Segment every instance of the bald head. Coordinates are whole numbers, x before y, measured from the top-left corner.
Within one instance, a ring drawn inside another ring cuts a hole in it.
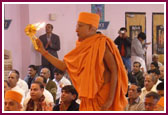
[[[47,68],[42,68],[40,72],[40,76],[45,77],[47,80],[50,76],[50,70]]]

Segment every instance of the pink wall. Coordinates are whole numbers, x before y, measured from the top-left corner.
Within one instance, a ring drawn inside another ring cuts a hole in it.
[[[66,4],[62,5],[56,4],[45,4],[37,5],[33,4],[27,5],[20,5],[12,4],[10,5],[6,5],[5,8],[5,14],[6,18],[8,18],[12,19],[12,21],[11,25],[8,30],[5,30],[4,46],[6,50],[7,49],[12,51],[13,59],[13,64],[14,68],[19,70],[22,76],[22,78],[26,75],[27,71],[27,67],[29,64],[33,64],[40,65],[41,63],[41,55],[34,50],[31,43],[30,39],[24,34],[24,29],[27,24],[31,23],[31,24],[45,21],[46,23],[50,23],[54,25],[54,30],[52,31],[60,36],[61,46],[61,50],[58,52],[60,59],[63,59],[63,56],[75,47],[75,42],[77,38],[75,30],[77,18],[79,13],[82,11],[86,11],[90,12],[91,6],[87,4],[80,4],[76,5],[72,4]],[[105,4],[105,19],[106,21],[110,21],[110,24],[107,30],[101,31],[106,35],[110,37],[110,38],[114,40],[116,38],[119,28],[125,26],[125,12],[146,12],[147,41],[150,42],[152,41],[152,12],[164,12],[164,8],[163,5],[155,4],[151,5],[147,4],[148,5],[143,5],[117,4],[110,4],[112,5],[107,4],[106,6]],[[148,56],[147,60],[149,64],[151,57],[152,51],[152,47],[148,47]],[[55,13],[56,15],[56,20],[54,21],[50,21],[49,18],[49,14],[51,13]],[[44,28],[40,30],[39,30],[36,35],[38,37],[45,32]]]
[[[8,19],[12,19],[12,21],[10,25],[9,29],[4,31],[4,48],[8,50],[11,50],[12,52],[13,66],[15,69],[22,70],[22,53],[21,36],[21,25],[20,20],[21,22],[20,11],[20,5],[5,5],[5,18]]]

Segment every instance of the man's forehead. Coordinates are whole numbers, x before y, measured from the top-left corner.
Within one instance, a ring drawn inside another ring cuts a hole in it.
[[[38,77],[34,80],[37,81],[42,81],[43,79],[43,77]]]
[[[131,84],[129,88],[130,89],[137,89],[137,86],[133,84]]]
[[[133,65],[139,66],[139,63],[134,63]]]
[[[9,76],[16,76],[17,74],[16,73],[11,71],[9,74]]]
[[[35,70],[31,67],[29,68],[27,69],[29,70]]]
[[[31,85],[31,89],[40,88],[40,86],[38,84],[34,83]]]
[[[52,27],[52,25],[51,24],[47,24],[46,27]]]
[[[82,22],[80,22],[78,21],[77,25],[85,26],[86,25],[90,25]]]
[[[16,101],[9,98],[4,100],[6,101],[5,102],[11,103],[9,102],[18,103]]]
[[[150,75],[146,75],[145,78],[145,80],[152,80],[152,76]]]
[[[151,96],[152,97],[145,97],[145,100],[149,102],[153,102],[157,100],[155,99]]]
[[[41,69],[41,72],[48,72],[50,70],[48,68],[45,68]]]

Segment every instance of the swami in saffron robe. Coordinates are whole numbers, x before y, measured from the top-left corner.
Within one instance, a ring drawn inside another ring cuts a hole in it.
[[[104,71],[105,69],[103,60],[106,47],[107,44],[109,48],[115,59],[116,60],[118,73],[117,72],[118,77],[116,89],[113,103],[109,109],[108,110],[114,111],[118,111],[123,110],[127,103],[127,100],[125,96],[127,92],[128,84],[128,80],[124,64],[123,63],[119,52],[113,41],[107,37],[102,34],[96,34],[90,37],[89,37],[82,41],[81,42],[77,41],[76,46],[73,50],[66,55],[64,57],[64,61],[67,67],[67,71],[71,79],[73,84],[77,91],[80,99],[81,100],[80,107],[80,111],[100,111],[101,106],[104,104],[108,97],[110,88],[110,83],[104,84]]]

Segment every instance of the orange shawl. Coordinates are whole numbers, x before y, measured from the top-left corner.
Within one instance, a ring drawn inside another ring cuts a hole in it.
[[[120,54],[117,47],[115,46],[114,42],[105,36],[101,34],[97,34],[95,35],[90,37],[86,39],[81,42],[77,41],[77,44],[75,49],[74,49],[66,55],[65,54],[64,60],[66,64],[68,73],[71,79],[73,84],[77,91],[80,99],[81,99],[80,110],[85,111],[98,111],[102,105],[106,100],[109,93],[109,84],[102,84],[104,83],[104,79],[103,75],[104,71],[104,65],[103,60],[106,47],[106,43],[108,45],[117,62],[118,70],[118,79],[117,84],[116,91],[113,103],[109,110],[117,110],[115,111],[123,110],[127,103],[127,100],[125,96],[127,92],[128,85],[128,81],[124,65],[123,64]]]

